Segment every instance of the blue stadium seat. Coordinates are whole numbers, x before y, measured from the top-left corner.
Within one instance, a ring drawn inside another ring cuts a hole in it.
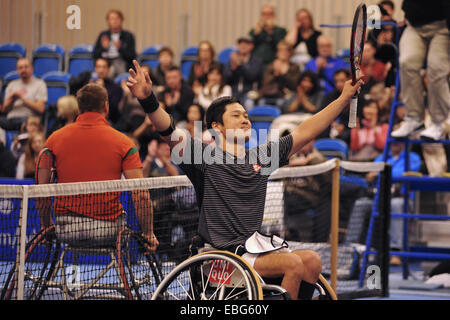
[[[149,66],[152,69],[156,68],[159,64],[158,58],[158,54],[159,50],[163,47],[160,45],[154,45],[156,46],[152,46],[148,47],[142,51],[139,57],[139,62],[141,65],[145,64]]]
[[[21,44],[17,43],[7,43],[0,45],[0,78],[2,78],[8,73],[12,71],[16,70],[17,60],[23,57],[25,57],[26,53],[26,49]]]
[[[42,76],[42,80],[46,82],[48,95],[48,100],[46,105],[46,109],[44,113],[44,129],[46,130],[52,126],[57,117],[57,111],[56,106],[58,99],[64,96],[69,95],[70,91],[69,81],[70,77],[70,74],[58,71],[54,71],[46,73]]]
[[[42,80],[46,82],[48,93],[48,97],[47,106],[55,104],[60,97],[68,95],[70,91],[69,88],[69,84],[70,74],[58,71],[53,71],[47,73],[42,76]]]
[[[336,57],[343,59],[346,63],[350,63],[350,49],[346,48],[342,49],[341,49],[336,52]]]
[[[180,63],[182,75],[186,81],[189,76],[190,70],[192,65],[196,60],[197,62],[198,52],[198,46],[187,47],[182,53],[181,56],[181,63]]]
[[[125,73],[121,74],[114,79],[115,83],[119,85],[120,85],[121,81],[124,79],[129,79],[127,78],[131,75],[128,73]]]
[[[342,140],[333,138],[326,138],[315,141],[314,146],[325,156],[329,159],[334,158],[338,158],[341,160],[347,160],[348,154],[348,146],[346,142]]]
[[[12,81],[20,78],[16,70],[15,70],[8,72],[4,77],[2,82],[2,86],[1,95],[2,93],[1,100],[3,101],[5,97],[6,89],[7,85]]]
[[[261,106],[256,106],[251,110],[249,112],[249,118],[252,124],[252,130],[256,130],[256,138],[252,133],[252,137],[247,145],[251,148],[257,145],[265,143],[267,141],[269,130],[273,120],[281,115],[281,111],[277,107],[268,105],[259,105]],[[262,132],[259,131],[262,130]]]
[[[82,44],[74,47],[69,51],[68,56],[68,73],[72,76],[76,76],[85,71],[94,71],[93,50],[93,44]]]
[[[220,51],[218,55],[218,61],[224,65],[226,65],[228,62],[233,51],[237,51],[237,48],[234,46],[230,46],[232,47],[227,47]]]
[[[18,135],[19,135],[19,131],[13,130],[5,130],[6,142],[6,148],[9,150],[14,140],[14,137]]]
[[[53,71],[64,71],[64,65],[65,51],[63,47],[59,45],[55,44],[45,44],[37,47],[33,52],[32,58],[34,69],[34,75],[38,77],[42,77],[45,73]]]

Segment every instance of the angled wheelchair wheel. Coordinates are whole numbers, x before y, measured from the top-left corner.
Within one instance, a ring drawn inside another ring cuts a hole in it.
[[[323,276],[324,275],[320,275],[318,281],[315,286],[316,286],[316,292],[317,294],[313,296],[313,300],[337,300],[337,296],[335,292],[332,288],[330,284],[328,282]]]
[[[54,227],[52,226],[37,233],[26,245],[24,273],[24,300],[37,300],[41,299],[44,293],[48,288],[48,284],[52,276],[58,261],[58,258],[61,252],[61,245],[56,239],[54,235]],[[0,300],[9,300],[13,298],[14,290],[17,284],[18,279],[16,270],[18,266],[15,264],[11,269],[8,275],[3,289],[1,293]]]
[[[163,278],[162,269],[155,255],[146,249],[147,241],[138,233],[126,228],[121,231],[118,237],[117,248],[117,255],[121,280],[124,286],[124,294],[127,299],[132,300],[149,300]]]
[[[198,254],[185,260],[171,271],[162,281],[152,296],[152,300],[262,300],[262,291],[258,276],[252,268],[240,257],[231,253],[223,251],[211,251]]]

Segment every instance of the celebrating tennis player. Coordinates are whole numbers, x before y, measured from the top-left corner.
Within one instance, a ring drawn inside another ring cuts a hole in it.
[[[159,104],[152,90],[152,84],[149,74],[143,71],[137,61],[133,61],[136,70],[131,69],[127,84],[133,94],[139,101],[160,134],[172,147],[172,157],[182,159],[180,167],[191,181],[195,189],[200,211],[198,232],[204,242],[217,249],[228,250],[241,255],[263,278],[282,278],[281,286],[288,291],[292,299],[311,299],[317,281],[321,271],[321,261],[319,255],[311,250],[291,251],[284,241],[274,242],[271,237],[258,234],[263,218],[267,184],[270,173],[278,168],[287,164],[290,157],[329,126],[333,121],[349,103],[362,84],[361,79],[352,86],[352,81],[347,81],[340,97],[320,112],[304,122],[290,134],[275,141],[269,142],[247,151],[244,144],[250,139],[251,125],[246,109],[235,98],[227,97],[217,99],[209,107],[206,114],[206,125],[215,139],[215,147],[204,144],[199,140],[192,138],[184,131],[175,127],[173,119]]]

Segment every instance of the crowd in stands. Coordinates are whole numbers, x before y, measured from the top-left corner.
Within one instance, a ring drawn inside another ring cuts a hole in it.
[[[302,8],[296,13],[293,25],[289,30],[276,24],[276,12],[274,6],[266,5],[261,8],[260,18],[254,27],[236,40],[235,48],[225,65],[218,61],[216,50],[208,40],[199,42],[197,60],[193,63],[187,78],[183,77],[181,66],[177,66],[172,48],[162,47],[158,52],[158,63],[156,67],[144,66],[149,72],[159,101],[174,118],[178,126],[194,134],[194,121],[203,121],[205,111],[214,99],[224,96],[236,96],[249,111],[262,105],[270,105],[279,109],[283,115],[292,114],[317,113],[338,97],[346,80],[350,79],[349,65],[345,58],[336,56],[333,40],[318,29],[309,10]],[[132,60],[137,58],[134,33],[123,29],[124,16],[119,10],[110,10],[106,16],[108,29],[100,33],[93,49],[94,70],[83,72],[70,79],[70,95],[60,98],[57,103],[57,117],[45,129],[42,121],[47,97],[45,82],[33,75],[33,64],[26,58],[18,60],[17,69],[20,78],[9,83],[6,88],[5,97],[0,106],[0,177],[33,178],[33,161],[48,136],[56,130],[75,121],[77,116],[77,102],[74,96],[83,85],[94,82],[106,88],[109,96],[109,123],[116,129],[129,135],[139,148],[145,171],[148,176],[175,175],[182,171],[171,163],[167,144],[160,140],[156,131],[137,100],[131,94],[126,85],[126,77],[118,81],[117,77],[127,72],[132,65]],[[351,149],[351,159],[355,161],[372,161],[380,155],[386,143],[390,110],[395,89],[395,76],[397,69],[395,47],[396,29],[389,25],[370,30],[364,52],[362,70],[365,85],[360,95],[357,128],[348,129],[348,111],[344,111],[336,120],[319,138],[337,138],[345,141]],[[393,21],[394,5],[391,1],[381,1],[382,21]],[[6,147],[5,131],[18,131],[10,146]],[[399,124],[405,115],[404,107],[398,107],[395,122]],[[200,138],[207,142],[213,141],[207,133],[201,133]]]

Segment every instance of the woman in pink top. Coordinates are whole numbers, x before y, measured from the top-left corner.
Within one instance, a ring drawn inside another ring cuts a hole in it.
[[[359,124],[356,128],[351,129],[350,149],[352,150],[354,156],[350,157],[350,161],[372,161],[383,151],[386,141],[388,130],[388,123],[379,123],[378,116],[379,107],[376,101],[370,100],[365,103],[362,110],[362,118]]]

